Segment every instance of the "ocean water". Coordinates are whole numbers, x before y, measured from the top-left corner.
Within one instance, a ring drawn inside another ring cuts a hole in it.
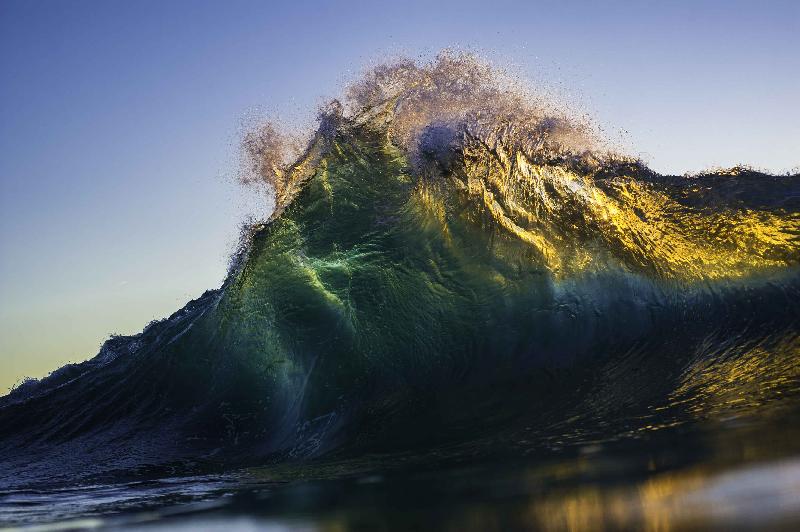
[[[265,125],[244,138],[247,166],[242,181],[271,188],[277,205],[270,219],[247,228],[225,283],[135,336],[111,338],[94,359],[58,369],[40,381],[27,381],[0,400],[0,522],[4,527],[40,529],[410,530],[797,529],[800,519],[800,175],[770,176],[742,166],[693,176],[663,176],[606,145],[589,120],[552,103],[468,54],[443,54],[428,64],[400,60],[375,67],[320,111],[318,128],[298,150],[296,133]]]

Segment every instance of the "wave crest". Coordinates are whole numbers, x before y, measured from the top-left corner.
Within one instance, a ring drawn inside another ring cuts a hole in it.
[[[470,54],[444,52],[426,64],[403,58],[373,67],[344,91],[343,103],[333,99],[320,113],[320,128],[293,164],[288,163],[289,139],[270,124],[245,138],[245,148],[254,171],[246,181],[260,180],[274,188],[277,217],[313,175],[336,134],[352,134],[361,127],[377,131],[393,148],[401,151],[425,198],[453,204],[452,194],[466,194],[466,207],[492,220],[497,227],[534,247],[545,267],[560,275],[610,267],[609,256],[623,268],[645,271],[664,277],[694,280],[736,278],[758,271],[798,265],[800,220],[796,212],[781,206],[782,194],[797,188],[796,181],[734,170],[686,178],[659,176],[640,161],[611,150],[587,117],[581,117],[535,93],[517,79]],[[762,193],[762,204],[757,208],[721,198],[712,206],[703,200],[712,181],[717,188],[721,179],[736,180],[740,197],[748,190]],[[762,180],[770,180],[772,189],[764,197]]]

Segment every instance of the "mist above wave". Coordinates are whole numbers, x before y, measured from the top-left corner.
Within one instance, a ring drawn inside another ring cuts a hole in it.
[[[318,110],[319,127],[314,135],[305,138],[290,127],[280,127],[274,122],[265,122],[247,133],[243,139],[244,167],[239,179],[246,185],[269,185],[280,200],[292,179],[292,168],[299,165],[320,136],[330,137],[341,126],[366,125],[384,130],[389,141],[404,152],[410,163],[420,172],[428,170],[432,161],[446,167],[450,155],[459,149],[465,135],[492,145],[501,144],[521,150],[540,161],[586,161],[631,160],[610,150],[589,117],[577,114],[536,91],[519,78],[495,67],[473,54],[444,51],[427,63],[405,58],[390,60],[367,69],[359,78],[348,85],[340,98],[330,100]]]

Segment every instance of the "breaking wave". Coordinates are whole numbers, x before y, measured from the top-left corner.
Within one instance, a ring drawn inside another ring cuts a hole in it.
[[[403,59],[375,67],[320,111],[318,128],[306,145],[269,124],[245,137],[246,182],[269,185],[276,197],[276,208],[268,222],[252,226],[224,284],[135,336],[111,338],[93,360],[60,368],[42,381],[28,381],[0,400],[0,463],[17,473],[5,485],[180,471],[195,471],[376,452],[419,450],[448,444],[454,453],[490,453],[521,438],[545,450],[580,442],[625,438],[654,428],[711,430],[718,419],[749,415],[782,423],[798,412],[800,365],[800,176],[771,176],[743,167],[689,177],[660,175],[606,145],[590,122],[536,96],[514,79],[469,55],[445,53],[426,65]]]

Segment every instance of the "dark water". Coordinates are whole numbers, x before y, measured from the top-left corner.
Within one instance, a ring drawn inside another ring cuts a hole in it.
[[[492,69],[466,56],[444,56],[426,67],[404,62],[378,67],[350,89],[346,100],[323,109],[318,130],[293,164],[284,164],[285,139],[271,126],[255,132],[244,142],[254,171],[247,179],[272,186],[277,208],[269,222],[249,229],[225,283],[135,336],[111,338],[93,360],[60,368],[45,379],[25,383],[0,400],[0,521],[10,527],[365,530],[791,529],[800,521],[800,176],[771,176],[741,167],[692,177],[663,176],[600,146],[587,126],[502,83]]]
[[[349,460],[316,461],[298,466],[267,466],[214,475],[177,477],[3,492],[2,517],[5,523],[57,523],[32,529],[52,530],[106,527],[115,529],[310,530],[585,530],[654,529],[658,530],[755,529],[795,530],[800,518],[800,460],[779,458],[745,438],[725,449],[713,448],[714,443],[705,439],[706,449],[684,441],[686,430],[668,436],[656,433],[621,442],[596,443],[545,453],[530,450],[518,441],[520,455],[487,460],[468,453],[454,459],[449,448],[391,455],[372,455]],[[771,444],[792,446],[794,442],[768,439]]]

